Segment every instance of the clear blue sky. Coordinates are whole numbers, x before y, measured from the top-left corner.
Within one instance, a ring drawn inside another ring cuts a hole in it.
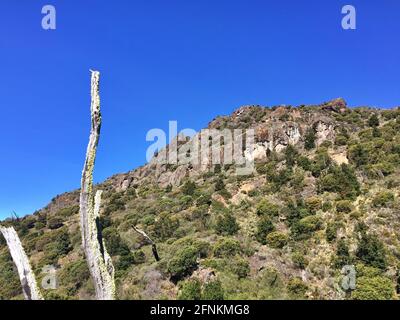
[[[311,104],[342,96],[352,105],[371,105],[389,107],[400,105],[400,4],[398,0],[363,1],[277,0],[208,1],[176,0],[143,1],[55,0],[1,0],[0,8],[0,217],[8,216],[13,209],[21,215],[30,213],[47,204],[53,196],[79,187],[89,128],[89,69],[99,69],[102,74],[101,93],[103,117],[103,128],[95,176],[97,182],[115,173],[128,171],[144,163],[146,150],[150,143],[145,141],[146,132],[152,128],[166,128],[169,120],[178,120],[179,128],[201,129],[215,116],[229,113],[242,104]],[[346,31],[341,28],[341,6],[351,3],[357,8],[357,31]],[[57,8],[57,30],[47,32],[41,28],[41,7],[50,3]]]

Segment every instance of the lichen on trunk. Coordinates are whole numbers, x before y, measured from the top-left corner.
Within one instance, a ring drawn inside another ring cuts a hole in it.
[[[99,88],[99,81],[100,75],[98,71],[92,71],[91,80],[91,129],[88,147],[87,148],[86,158],[82,174],[80,201],[80,215],[81,223],[82,243],[90,272],[93,279],[96,293],[97,300],[111,300],[115,299],[114,268],[110,257],[106,250],[102,236],[99,220],[99,214],[102,190],[97,192],[94,196],[93,181],[93,172],[95,163],[96,153],[100,135],[101,123]]]
[[[30,265],[29,260],[23,248],[20,240],[16,232],[13,227],[0,227],[0,231],[3,235],[5,239],[10,252],[12,258],[17,268],[24,296],[26,300],[43,300],[43,298],[38,287],[35,276],[32,270]]]

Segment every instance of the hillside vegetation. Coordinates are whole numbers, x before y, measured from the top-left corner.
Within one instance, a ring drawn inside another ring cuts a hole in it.
[[[341,98],[317,106],[279,107],[244,106],[231,115],[214,119],[208,127],[217,129],[254,128],[256,133],[256,171],[250,176],[236,176],[234,165],[218,165],[206,170],[188,165],[170,165],[157,162],[157,156],[148,164],[130,172],[112,177],[96,187],[104,190],[100,221],[108,252],[112,256],[116,270],[117,297],[121,299],[399,299],[400,277],[400,109],[348,108]],[[56,196],[47,207],[21,219],[7,220],[0,224],[15,226],[40,284],[43,277],[42,268],[47,265],[56,265],[58,285],[56,290],[41,290],[47,299],[94,299],[94,289],[82,250],[79,223],[79,190]],[[17,273],[4,240],[0,235],[0,299],[23,299],[22,292]],[[346,293],[341,288],[341,268],[346,265],[355,265],[357,289]],[[160,261],[154,259],[150,243],[134,230],[134,226],[141,227],[157,244]]]

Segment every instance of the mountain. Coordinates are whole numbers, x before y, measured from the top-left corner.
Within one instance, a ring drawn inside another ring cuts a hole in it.
[[[163,150],[159,150],[148,164],[127,173],[116,175],[95,187],[104,191],[100,222],[108,251],[112,256],[116,270],[117,297],[121,299],[398,299],[400,280],[400,108],[384,109],[363,107],[349,108],[343,99],[336,99],[319,105],[307,106],[243,106],[228,116],[216,117],[205,129],[229,132],[254,129],[254,145],[244,144],[240,153],[255,160],[254,170],[245,175],[238,175],[236,162],[210,165],[211,154],[205,154],[199,163],[171,163],[171,158],[189,156],[194,154],[193,146],[200,141],[200,133],[191,138],[179,136]],[[12,225],[17,231],[38,279],[39,283],[49,275],[43,267],[51,265],[56,268],[57,289],[41,291],[47,299],[94,299],[94,289],[82,250],[79,223],[79,190],[57,196],[44,208],[25,218],[2,221],[2,225]],[[0,299],[22,299],[22,292],[18,277],[4,240],[0,237]],[[135,231],[134,226],[144,230],[156,243],[160,259],[156,262],[149,241]],[[211,150],[217,149],[221,156],[229,146],[225,141],[210,139]],[[356,281],[355,289],[351,284],[353,273]]]

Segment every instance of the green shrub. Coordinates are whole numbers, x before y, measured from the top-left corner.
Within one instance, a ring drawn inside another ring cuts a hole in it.
[[[306,207],[310,212],[314,213],[320,209],[321,209],[322,203],[322,201],[317,197],[310,197],[306,199],[305,203]]]
[[[245,259],[238,256],[231,262],[231,263],[230,267],[232,272],[237,275],[239,279],[246,278],[250,272],[250,269],[249,262]]]
[[[372,205],[375,207],[389,207],[393,204],[394,200],[394,194],[388,191],[382,191],[377,194],[372,201]]]
[[[363,231],[360,239],[356,253],[357,258],[358,258],[367,265],[384,270],[387,266],[385,249],[383,243],[379,241],[375,235],[370,235]]]
[[[335,268],[342,268],[343,266],[351,264],[352,260],[350,256],[349,249],[347,243],[342,239],[341,238],[338,242],[336,252],[336,256],[334,260],[334,264]]]
[[[75,261],[71,262],[64,266],[58,274],[58,278],[61,285],[68,288],[69,295],[74,295],[90,278],[90,273],[88,268],[87,263],[84,259],[80,259]]]
[[[336,211],[340,213],[350,213],[353,209],[353,207],[351,201],[347,200],[336,201]]]
[[[194,195],[194,194],[196,190],[196,184],[192,181],[189,180],[185,182],[181,189],[184,195],[188,195],[190,196]]]
[[[217,220],[216,218],[215,229],[218,235],[232,235],[236,234],[239,229],[239,225],[237,223],[235,218],[232,214],[228,213],[218,215]]]
[[[306,258],[303,253],[297,251],[293,253],[291,257],[294,265],[299,268],[301,269],[305,269],[308,264],[308,262]]]
[[[257,215],[262,216],[268,216],[273,217],[279,215],[280,210],[278,206],[269,202],[268,200],[264,199],[257,204],[256,211]]]
[[[357,282],[356,289],[352,293],[351,297],[355,300],[391,300],[395,298],[395,289],[392,281],[388,278],[381,276],[376,276],[371,278],[369,277],[361,277],[357,278]]]
[[[307,292],[308,288],[308,287],[301,279],[296,277],[289,280],[287,287],[288,292],[291,297],[297,299],[301,299],[305,298],[305,293]]]
[[[322,220],[320,217],[316,216],[308,216],[304,218],[303,218],[296,223],[292,224],[291,231],[293,236],[296,240],[300,240],[305,239],[311,236],[313,232],[314,232],[321,229],[323,225]]]
[[[128,253],[120,256],[116,264],[116,270],[119,271],[124,271],[128,269],[129,267],[135,263],[135,259],[133,254],[132,253]]]
[[[369,118],[368,123],[368,125],[371,127],[378,127],[379,125],[379,119],[377,115],[375,114],[374,114]]]
[[[221,282],[218,280],[213,280],[208,282],[204,285],[202,299],[205,300],[224,300],[224,290],[223,290]]]
[[[234,239],[230,238],[222,238],[216,242],[213,248],[213,252],[214,256],[219,257],[229,257],[234,256],[242,251],[241,250],[240,242]]]
[[[108,253],[112,256],[121,255],[126,255],[130,254],[130,250],[125,242],[121,238],[117,229],[113,227],[110,227],[103,230],[103,236]]]
[[[134,263],[136,264],[140,264],[145,262],[146,261],[146,257],[145,253],[141,250],[140,249],[133,252]]]
[[[58,229],[62,227],[63,226],[63,222],[60,218],[56,217],[52,217],[48,220],[47,225],[47,227],[52,230]]]
[[[190,279],[181,283],[180,291],[178,297],[179,300],[201,300],[201,284],[199,280],[197,279]]]
[[[341,226],[341,224],[337,222],[330,222],[327,224],[326,233],[326,237],[327,241],[331,243],[336,240],[338,231]]]
[[[271,220],[268,216],[262,216],[259,220],[257,224],[257,230],[255,235],[258,242],[265,245],[266,243],[266,238],[269,233],[275,230],[275,228]]]
[[[179,220],[176,218],[171,216],[171,214],[167,212],[162,212],[158,217],[154,224],[154,233],[156,237],[162,241],[164,241],[169,238],[172,237],[179,226]]]
[[[197,266],[197,262],[198,252],[196,248],[192,246],[187,246],[177,251],[177,252],[173,258],[169,260],[167,268],[168,271],[173,278],[180,279],[192,272]]]
[[[306,150],[310,150],[315,148],[316,145],[315,144],[316,136],[314,128],[309,128],[306,133],[305,138],[305,142],[304,146]]]
[[[273,232],[272,232],[267,235],[267,243],[270,247],[275,248],[277,249],[282,248],[286,245],[288,240],[288,236],[285,234],[281,232],[277,231]]]

